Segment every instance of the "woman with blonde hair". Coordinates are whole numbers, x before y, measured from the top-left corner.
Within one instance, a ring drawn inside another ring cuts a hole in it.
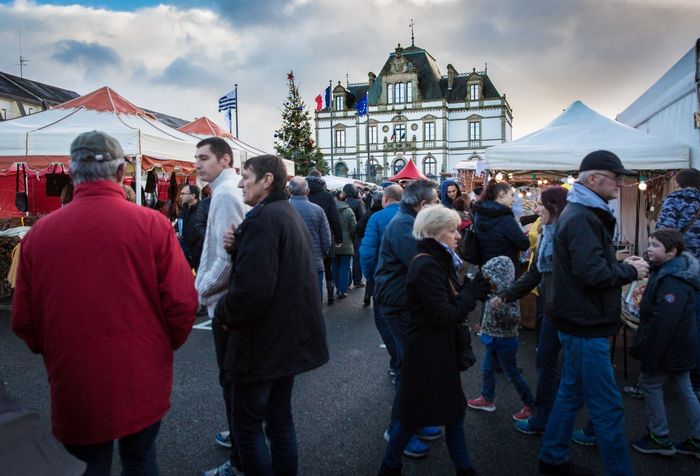
[[[468,456],[464,430],[464,413],[467,405],[460,378],[458,343],[458,327],[466,321],[468,312],[475,308],[477,300],[484,300],[489,290],[489,283],[481,278],[466,282],[461,288],[458,283],[457,271],[463,264],[455,251],[461,238],[459,230],[460,216],[454,211],[439,205],[424,207],[416,216],[412,234],[417,241],[418,253],[410,263],[406,280],[407,305],[409,312],[409,323],[406,347],[404,351],[399,396],[399,423],[391,430],[389,442],[379,474],[386,476],[401,474],[401,454],[412,435],[424,426],[445,426],[446,443],[458,475],[476,475]]]

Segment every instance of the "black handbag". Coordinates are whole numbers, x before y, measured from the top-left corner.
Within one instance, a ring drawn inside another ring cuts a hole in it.
[[[474,353],[472,346],[471,332],[467,321],[457,323],[457,342],[458,366],[460,371],[465,371],[472,367],[477,361],[477,359]]]
[[[66,173],[63,164],[60,164],[61,172],[57,174],[57,171],[59,164],[55,164],[52,173],[46,174],[46,195],[56,197],[61,196],[62,191],[71,181],[70,175]]]
[[[20,165],[17,166],[16,177],[16,184],[15,205],[18,211],[23,212],[28,212],[29,210],[28,196],[26,188],[26,167],[24,163],[21,165],[23,176],[22,185],[24,189],[21,193],[20,190]]]
[[[481,246],[477,235],[474,230],[474,224],[464,230],[464,235],[460,247],[460,252],[464,260],[471,264],[477,265],[481,265],[482,255]]]

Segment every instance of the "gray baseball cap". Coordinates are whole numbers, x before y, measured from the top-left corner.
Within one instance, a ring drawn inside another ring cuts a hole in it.
[[[118,141],[104,132],[96,131],[91,131],[80,134],[72,143],[70,149],[71,156],[73,160],[104,162],[124,158],[124,153],[122,148]]]

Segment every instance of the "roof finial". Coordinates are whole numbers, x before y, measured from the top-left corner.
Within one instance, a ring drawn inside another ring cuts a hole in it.
[[[414,47],[415,46],[414,41],[414,29],[415,23],[413,19],[411,19],[410,22],[409,26],[411,29],[411,35],[412,47]]]
[[[489,63],[485,62],[485,69],[484,71],[486,75],[488,72],[488,64]]]

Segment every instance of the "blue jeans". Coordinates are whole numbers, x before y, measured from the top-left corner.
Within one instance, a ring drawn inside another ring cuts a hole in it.
[[[455,466],[459,470],[464,470],[472,467],[469,457],[467,449],[464,427],[464,420],[462,416],[460,420],[452,424],[445,426],[445,440],[451,458]],[[388,467],[393,468],[401,468],[401,457],[404,449],[413,435],[420,428],[408,428],[399,422],[390,432],[390,439],[385,454],[383,464]]]
[[[375,325],[385,346],[390,357],[389,368],[395,371],[398,365],[397,361],[395,340],[385,319],[381,312],[380,306],[374,301],[373,306]],[[368,287],[371,285],[368,282]]]
[[[119,453],[122,466],[122,476],[158,476],[156,453],[155,440],[160,427],[161,420],[144,429],[119,439]],[[88,445],[64,445],[67,451],[87,464],[87,469],[83,476],[110,476],[112,463],[113,449],[113,440],[103,443]]]
[[[552,464],[565,464],[569,459],[569,444],[576,416],[585,402],[588,409],[596,436],[597,446],[603,460],[606,476],[620,475],[631,476],[632,472],[627,445],[623,431],[623,407],[621,397],[616,383],[610,358],[610,344],[608,338],[583,338],[559,332],[559,336],[564,352],[563,372],[556,399],[545,430],[539,455],[540,460]]]
[[[669,431],[664,403],[663,388],[665,383],[670,380],[677,391],[686,411],[685,416],[691,423],[691,436],[700,440],[700,404],[692,390],[689,378],[689,372],[672,372],[658,371],[649,375],[642,372],[638,380],[640,388],[644,394],[644,398],[649,430],[657,436],[669,436]]]
[[[396,363],[395,372],[395,395],[392,407],[389,427],[390,433],[399,422],[398,415],[398,409],[399,393],[402,370],[402,360],[406,341],[408,333],[408,326],[409,318],[408,311],[405,307],[385,306],[380,306],[380,310],[385,321],[394,339]]]
[[[318,286],[321,298],[321,301],[323,301],[323,283],[325,272],[326,271],[322,270],[317,272],[318,278]]]
[[[503,369],[504,374],[514,387],[518,393],[524,405],[534,406],[534,399],[528,385],[523,378],[518,368],[516,358],[520,340],[516,337],[510,338],[501,338],[482,335],[482,341],[487,345],[482,364],[482,374],[483,378],[482,395],[487,401],[493,401],[495,396],[495,376],[494,367],[496,359]]]
[[[245,474],[265,476],[280,475],[297,475],[298,456],[296,436],[291,409],[291,401],[294,377],[289,376],[272,380],[249,383],[234,383],[232,388],[233,400],[233,425],[242,465],[242,470]],[[270,442],[271,454],[266,442],[266,436]],[[266,426],[263,432],[263,422]]]
[[[333,275],[337,291],[340,293],[346,294],[348,291],[350,276],[350,263],[352,256],[348,255],[335,255],[333,262]]]
[[[359,250],[361,239],[356,237],[353,242],[354,253],[352,261],[352,276],[353,284],[356,286],[362,283],[362,278],[363,278],[360,261]]]
[[[535,413],[530,419],[530,426],[537,430],[544,430],[550,415],[556,396],[559,380],[559,353],[561,345],[557,331],[549,317],[544,315],[540,324],[536,354],[537,386],[535,400]]]
[[[231,382],[224,368],[224,360],[229,341],[229,331],[225,330],[222,326],[216,324],[212,324],[212,333],[217,364],[219,371],[219,383],[222,389],[222,394],[225,405],[226,420],[232,446],[229,451],[229,459],[232,465],[240,469],[241,465],[237,446],[232,424],[232,409]]]

